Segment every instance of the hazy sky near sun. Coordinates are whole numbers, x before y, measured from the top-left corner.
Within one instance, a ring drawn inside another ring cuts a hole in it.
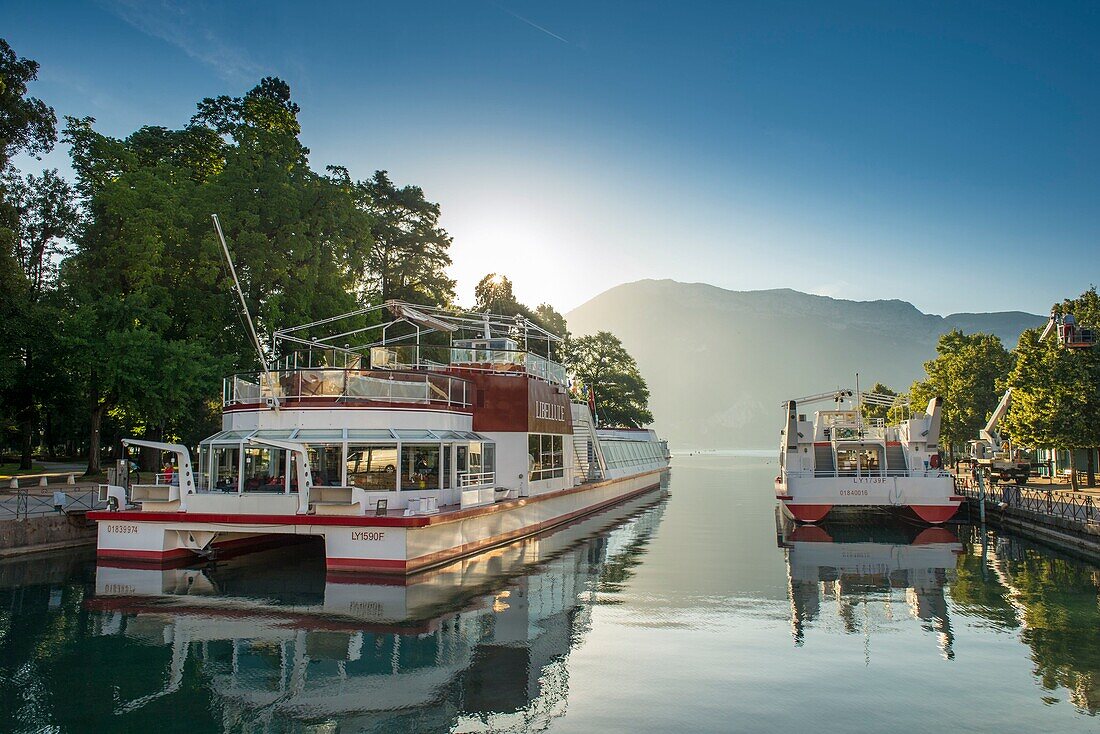
[[[475,282],[490,270],[508,274],[525,303],[550,302],[564,312],[617,283],[645,277],[701,281],[736,290],[785,287],[858,300],[899,297],[933,313],[1021,309],[1038,313],[1100,281],[1100,7],[1093,3],[535,2],[531,0],[325,3],[31,2],[8,0],[0,6],[0,32],[18,53],[42,63],[33,91],[63,115],[94,116],[101,131],[122,137],[143,124],[183,126],[201,97],[243,93],[267,74],[290,82],[315,168],[342,163],[359,179],[385,168],[398,183],[416,183],[442,205],[462,302],[470,303]],[[66,166],[64,150],[50,155],[48,165]]]

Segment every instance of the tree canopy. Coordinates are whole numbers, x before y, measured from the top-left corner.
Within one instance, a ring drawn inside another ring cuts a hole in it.
[[[0,38],[0,171],[7,169],[12,156],[21,151],[37,156],[50,151],[56,141],[56,116],[53,109],[40,100],[28,95],[27,84],[37,78],[39,64],[32,60],[18,57],[6,40]]]
[[[355,185],[339,174],[313,172],[298,136],[297,108],[284,81],[267,78],[241,98],[204,99],[187,127],[177,130],[146,126],[121,141],[96,132],[92,119],[68,119],[65,132],[88,221],[75,241],[75,252],[65,263],[67,293],[74,309],[73,339],[92,364],[88,378],[93,431],[108,411],[158,437],[190,428],[206,433],[214,426],[216,412],[195,405],[194,395],[217,396],[223,372],[258,368],[257,359],[242,331],[209,215],[218,213],[234,256],[246,301],[260,326],[282,326],[355,309],[365,288],[372,219],[358,204]]]
[[[455,283],[445,272],[451,261],[449,250],[452,237],[439,225],[440,209],[439,205],[426,200],[422,188],[411,185],[399,188],[391,181],[387,171],[377,171],[371,179],[357,184],[356,191],[360,205],[372,218],[371,234],[374,242],[368,257],[366,274],[368,291],[372,297],[382,302],[392,299],[443,307],[453,301]]]
[[[571,340],[568,350],[567,366],[577,380],[594,394],[597,418],[600,425],[622,427],[640,427],[653,423],[653,417],[648,407],[649,391],[633,357],[626,350],[619,339],[609,332],[601,331],[596,334]]]
[[[5,40],[0,39],[0,291],[5,295],[0,301],[0,403],[3,408],[5,434],[17,437],[21,468],[30,469],[35,432],[51,389],[57,394],[64,362],[59,357],[59,324],[65,313],[55,297],[58,263],[65,253],[64,243],[76,229],[79,218],[71,187],[55,170],[24,176],[10,163],[17,152],[38,156],[52,149],[56,141],[56,117],[53,109],[37,98],[28,96],[28,83],[37,78],[38,63],[17,56]]]
[[[1070,449],[1071,467],[1074,460],[1074,449],[1100,447],[1100,357],[1098,348],[1074,349],[1062,346],[1056,337],[1041,340],[1041,329],[1033,329],[1023,333],[1015,351],[1016,362],[1007,379],[1007,385],[1012,388],[1012,401],[1004,422],[1006,429],[1020,443],[1034,447],[1053,447]],[[1053,309],[1060,314],[1073,314],[1080,327],[1095,328],[1100,327],[1100,297],[1093,287],[1076,299],[1068,299]],[[1090,484],[1095,469],[1090,465]]]
[[[910,399],[913,405],[924,405],[933,397],[939,396],[944,398],[941,420],[941,438],[953,455],[978,435],[999,400],[1002,382],[1013,364],[1012,356],[1004,347],[998,337],[985,333],[965,334],[957,329],[941,336],[937,346],[937,357],[924,363],[927,379],[913,383],[910,392]]]

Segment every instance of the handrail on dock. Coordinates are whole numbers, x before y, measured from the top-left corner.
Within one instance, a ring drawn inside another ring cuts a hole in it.
[[[1100,523],[1100,510],[1097,506],[1096,499],[1090,494],[1054,489],[1039,490],[1012,484],[997,484],[986,487],[984,499],[988,502],[995,502],[1007,508],[1019,509],[1063,519],[1086,523]],[[955,477],[955,485],[956,493],[976,501],[982,500],[982,489],[970,477]]]

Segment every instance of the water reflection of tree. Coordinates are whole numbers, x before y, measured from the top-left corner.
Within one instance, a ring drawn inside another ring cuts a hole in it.
[[[979,551],[971,547],[972,552],[965,553],[959,557],[954,581],[949,584],[952,601],[961,613],[983,620],[995,629],[1012,630],[1019,627],[1016,611],[1006,595],[1007,591],[999,582],[996,574],[984,563]]]
[[[1006,564],[1017,601],[1023,606],[1024,628],[1021,638],[1031,647],[1036,675],[1045,689],[1053,690],[1060,686],[1066,688],[1075,706],[1093,715],[1100,711],[1100,591],[1097,584],[1097,569],[1086,564],[1029,550],[1019,558],[1008,560]]]
[[[597,591],[602,594],[615,595],[622,591],[625,584],[635,573],[634,568],[641,564],[649,543],[651,531],[644,531],[636,538],[619,552],[608,558],[598,575]],[[622,599],[615,596],[609,596],[601,599],[601,604],[617,604],[622,603]]]
[[[1035,675],[1045,690],[1054,691],[1061,687],[1068,691],[1070,700],[1078,709],[1091,715],[1100,713],[1100,573],[1095,566],[1011,539],[1002,538],[987,545],[984,563],[979,538],[976,534],[968,553],[960,557],[951,589],[952,600],[960,610],[986,620],[994,627],[1007,630],[1021,629],[1020,637],[1031,649]]]

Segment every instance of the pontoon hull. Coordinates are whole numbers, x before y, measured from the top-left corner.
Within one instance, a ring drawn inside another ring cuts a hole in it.
[[[88,513],[90,518],[99,522],[98,558],[108,563],[181,564],[202,558],[194,546],[205,543],[205,534],[217,533],[204,547],[221,548],[234,543],[269,542],[272,536],[319,536],[325,539],[327,571],[402,575],[413,573],[551,528],[659,487],[664,469],[583,485],[576,488],[464,510],[445,511],[435,515],[393,516],[225,515],[137,511]]]
[[[946,474],[933,476],[875,477],[787,477],[785,481],[781,478],[776,480],[776,495],[785,514],[800,523],[815,523],[836,515],[865,513],[869,511],[888,511],[910,516],[920,522],[931,525],[943,524],[956,514],[965,498],[955,494],[952,478]]]

